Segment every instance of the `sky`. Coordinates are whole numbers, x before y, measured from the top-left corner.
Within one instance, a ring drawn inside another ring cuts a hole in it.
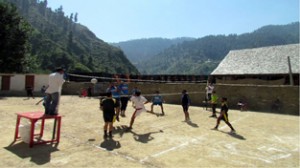
[[[283,25],[299,21],[299,0],[48,0],[48,6],[54,10],[62,6],[66,16],[72,13],[78,13],[78,23],[86,26],[99,38],[107,42],[118,42],[144,38],[152,38],[156,37],[167,38],[187,37],[200,38],[209,35],[224,35],[249,33],[263,26],[270,25]]]

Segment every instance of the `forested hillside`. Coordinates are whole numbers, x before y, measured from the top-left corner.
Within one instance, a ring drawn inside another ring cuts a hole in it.
[[[86,27],[78,23],[79,15],[78,13],[70,14],[70,16],[66,16],[62,6],[54,11],[50,8],[47,7],[47,0],[0,0],[0,3],[7,2],[15,4],[19,12],[31,26],[31,30],[29,36],[29,46],[25,72],[48,72],[59,66],[63,66],[70,72],[98,72],[132,74],[138,74],[137,70],[126,57],[122,50],[107,43],[98,38]]]
[[[140,72],[150,74],[209,74],[216,68],[219,63],[227,54],[230,50],[261,47],[268,46],[299,43],[299,22],[286,25],[271,25],[263,27],[251,33],[247,33],[239,35],[234,34],[226,36],[224,35],[211,35],[192,41],[186,41],[180,44],[174,45],[160,53],[140,63],[141,66],[137,66]]]
[[[140,62],[149,59],[154,56],[173,45],[187,41],[195,40],[195,38],[182,37],[180,38],[169,39],[163,38],[149,38],[139,39],[127,41],[116,43],[112,43],[113,46],[119,47],[122,49],[127,57],[134,65],[139,66]]]

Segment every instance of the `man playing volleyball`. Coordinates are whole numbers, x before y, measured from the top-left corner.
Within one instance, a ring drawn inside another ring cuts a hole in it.
[[[101,100],[100,101],[100,108],[103,112],[104,126],[104,138],[107,138],[109,135],[109,138],[112,138],[112,134],[114,118],[116,114],[115,113],[116,109],[118,106],[115,99],[112,98],[112,93],[110,92],[108,92],[106,93],[107,97],[105,99]],[[108,131],[108,135],[107,133]]]
[[[223,120],[231,129],[231,133],[235,133],[235,130],[229,122],[228,115],[227,111],[228,112],[227,98],[223,97],[221,101],[222,102],[221,111],[221,112],[218,118],[217,119],[217,123],[215,127],[214,126],[213,130],[217,130],[220,123],[220,120]]]
[[[147,104],[149,102],[145,97],[141,96],[141,92],[140,91],[136,91],[135,93],[136,94],[132,96],[130,100],[134,103],[135,112],[133,114],[131,118],[130,125],[128,129],[130,130],[131,129],[136,117],[142,113],[144,111],[146,111],[144,104]]]
[[[159,91],[156,91],[156,95],[152,98],[151,113],[153,113],[153,106],[155,105],[159,105],[161,108],[162,115],[164,115],[163,103],[163,99],[161,95],[160,96]]]

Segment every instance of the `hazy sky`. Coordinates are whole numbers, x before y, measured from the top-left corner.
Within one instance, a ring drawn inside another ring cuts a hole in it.
[[[280,25],[289,23],[299,21],[299,0],[48,0],[48,7],[55,9],[62,5],[66,16],[78,12],[78,22],[86,26],[95,33],[97,37],[107,42],[117,42],[143,38],[161,37],[164,38],[189,37],[200,38],[209,35],[217,35],[240,34],[253,31],[265,25]]]

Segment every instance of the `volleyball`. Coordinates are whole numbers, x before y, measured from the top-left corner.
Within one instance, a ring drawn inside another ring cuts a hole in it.
[[[97,83],[97,79],[96,78],[92,78],[94,79],[91,79],[91,83],[93,83],[93,84]]]

